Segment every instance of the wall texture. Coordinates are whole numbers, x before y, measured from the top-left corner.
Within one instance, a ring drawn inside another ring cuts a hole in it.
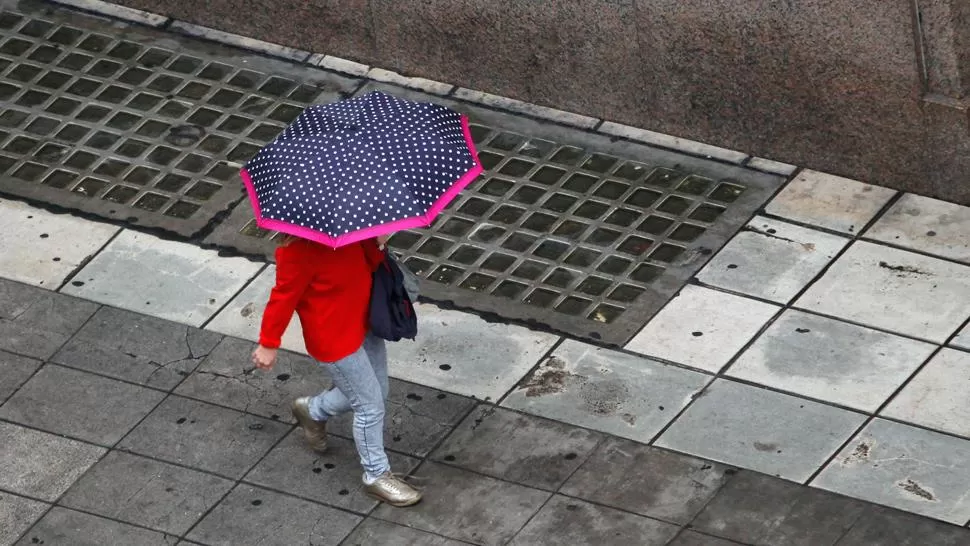
[[[577,112],[970,205],[970,0],[485,0],[113,0],[118,3],[249,36],[518,99]]]

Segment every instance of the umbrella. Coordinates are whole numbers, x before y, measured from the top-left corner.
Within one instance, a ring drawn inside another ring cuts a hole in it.
[[[440,105],[410,101],[379,92],[328,104],[309,107],[271,143],[259,151],[244,167],[241,174],[253,206],[258,226],[316,241],[334,248],[401,230],[428,226],[450,201],[483,171],[474,147],[466,116]]]

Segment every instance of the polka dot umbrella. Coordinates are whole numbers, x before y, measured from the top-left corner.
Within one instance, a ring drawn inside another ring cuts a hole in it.
[[[401,230],[428,226],[447,204],[482,171],[465,116],[440,105],[408,101],[378,91],[330,104],[309,107],[285,130],[246,164],[241,173],[260,227],[316,241],[334,248]]]

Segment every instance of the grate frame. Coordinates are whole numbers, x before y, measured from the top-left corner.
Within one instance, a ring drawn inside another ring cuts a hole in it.
[[[332,101],[349,96],[361,85],[361,80],[188,37],[176,37],[157,30],[62,9],[32,1],[0,0],[0,192],[147,228],[156,228],[193,238],[223,212],[245,197],[237,172],[249,157],[278,134],[307,104]]]

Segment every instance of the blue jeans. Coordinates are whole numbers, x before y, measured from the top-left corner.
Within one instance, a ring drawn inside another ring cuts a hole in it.
[[[322,364],[331,376],[334,387],[315,396],[309,403],[310,416],[316,420],[325,420],[353,410],[353,435],[363,468],[368,477],[373,479],[391,470],[384,448],[383,434],[386,399],[389,387],[388,381],[386,348],[384,340],[368,334],[362,346],[354,353],[336,362]]]

